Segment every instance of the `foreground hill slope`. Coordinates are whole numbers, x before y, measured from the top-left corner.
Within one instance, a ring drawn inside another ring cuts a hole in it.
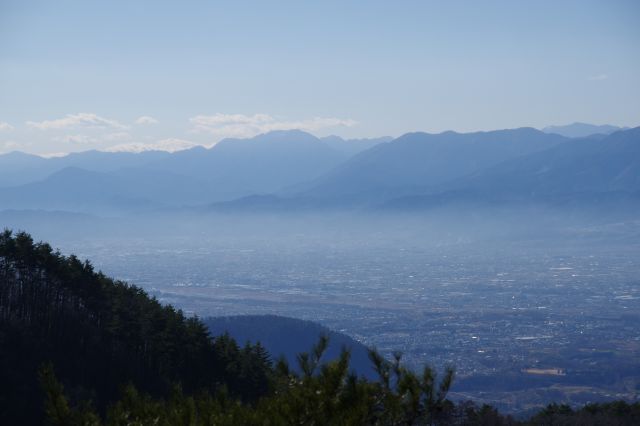
[[[54,251],[48,244],[34,243],[28,234],[5,231],[0,236],[0,362],[0,379],[3,384],[0,393],[0,424],[40,424],[43,420],[42,401],[43,397],[37,378],[37,370],[49,362],[75,400],[92,400],[95,407],[102,410],[119,395],[122,386],[129,383],[154,396],[167,396],[174,383],[180,383],[187,392],[214,391],[223,384],[234,395],[244,399],[254,399],[268,391],[270,366],[264,349],[251,346],[241,349],[228,337],[212,339],[203,323],[196,319],[185,317],[181,311],[162,305],[139,288],[112,280],[94,271],[91,265],[73,256],[65,257]]]
[[[316,343],[319,336],[324,335],[329,337],[329,345],[325,353],[326,360],[338,358],[343,348],[347,348],[351,353],[350,367],[355,373],[373,379],[375,375],[370,362],[367,348],[349,336],[333,331],[314,322],[274,315],[237,315],[239,316],[213,317],[203,319],[204,324],[208,327],[212,335],[220,335],[228,332],[236,341],[243,343],[248,341],[253,343],[260,342],[274,358],[278,358],[283,355],[291,365],[296,365],[296,355],[305,351]]]

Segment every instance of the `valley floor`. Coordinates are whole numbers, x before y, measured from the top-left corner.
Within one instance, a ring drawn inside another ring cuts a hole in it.
[[[635,401],[640,390],[640,365],[636,354],[640,353],[640,264],[637,260],[640,246],[626,230],[619,234],[609,228],[572,230],[553,240],[548,237],[475,241],[455,238],[438,242],[383,234],[325,238],[313,233],[263,237],[256,235],[230,239],[223,236],[183,235],[179,237],[77,239],[62,241],[62,252],[74,252],[93,261],[105,273],[142,286],[160,299],[199,316],[250,314],[274,314],[312,320],[349,335],[387,355],[401,349],[408,365],[419,366],[426,361],[439,369],[450,364],[458,369],[451,397],[489,403],[507,412],[525,413],[553,401],[574,404],[617,399]]]

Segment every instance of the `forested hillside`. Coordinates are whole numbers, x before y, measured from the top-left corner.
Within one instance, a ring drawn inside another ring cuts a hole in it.
[[[181,311],[162,305],[139,288],[113,280],[95,271],[89,262],[81,261],[74,256],[65,257],[56,252],[47,244],[34,242],[28,234],[0,233],[0,363],[0,380],[3,384],[0,394],[0,424],[39,423],[42,419],[42,395],[37,376],[38,368],[49,362],[64,384],[68,394],[73,400],[90,400],[100,412],[119,395],[123,385],[131,383],[141,391],[157,397],[168,395],[174,383],[180,383],[186,392],[214,391],[224,384],[232,395],[245,400],[254,400],[268,391],[270,370],[267,353],[258,345],[239,348],[229,336],[211,339],[205,326],[197,318],[187,318]]]
[[[240,344],[247,342],[260,342],[275,359],[282,356],[295,368],[297,354],[305,351],[314,345],[321,334],[329,337],[329,344],[324,356],[326,360],[338,358],[342,349],[347,348],[350,353],[350,370],[359,376],[364,376],[370,379],[376,378],[368,356],[368,348],[363,344],[344,334],[329,329],[315,322],[274,315],[238,315],[234,316],[203,318],[203,322],[208,328],[212,335],[217,335],[227,333]]]

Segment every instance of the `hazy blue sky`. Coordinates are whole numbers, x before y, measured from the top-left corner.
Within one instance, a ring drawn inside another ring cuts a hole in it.
[[[0,152],[18,149],[42,154],[101,148],[132,149],[158,144],[169,148],[212,143],[226,136],[243,136],[270,129],[300,127],[319,135],[335,133],[346,137],[396,135],[409,131],[475,130],[527,126],[540,127],[577,121],[632,126],[640,124],[640,1],[594,1],[336,1],[228,1],[12,1],[0,0]]]

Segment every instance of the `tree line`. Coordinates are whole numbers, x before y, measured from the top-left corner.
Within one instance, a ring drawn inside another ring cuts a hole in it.
[[[223,387],[235,398],[245,401],[252,401],[267,393],[271,379],[268,355],[261,345],[247,345],[241,348],[229,335],[211,339],[205,325],[198,318],[185,316],[183,312],[168,305],[163,305],[136,286],[113,280],[96,271],[88,261],[81,261],[75,256],[63,256],[45,243],[37,243],[26,233],[14,234],[6,229],[0,236],[0,379],[4,385],[0,391],[0,424],[25,424],[24,415],[37,423],[42,419],[42,412],[32,408],[41,406],[42,396],[37,371],[42,364],[51,363],[64,383],[71,400],[91,400],[98,412],[104,413],[109,403],[117,399],[123,384],[129,383],[150,396],[159,397],[168,395],[175,383],[180,383],[185,392],[216,391]]]

